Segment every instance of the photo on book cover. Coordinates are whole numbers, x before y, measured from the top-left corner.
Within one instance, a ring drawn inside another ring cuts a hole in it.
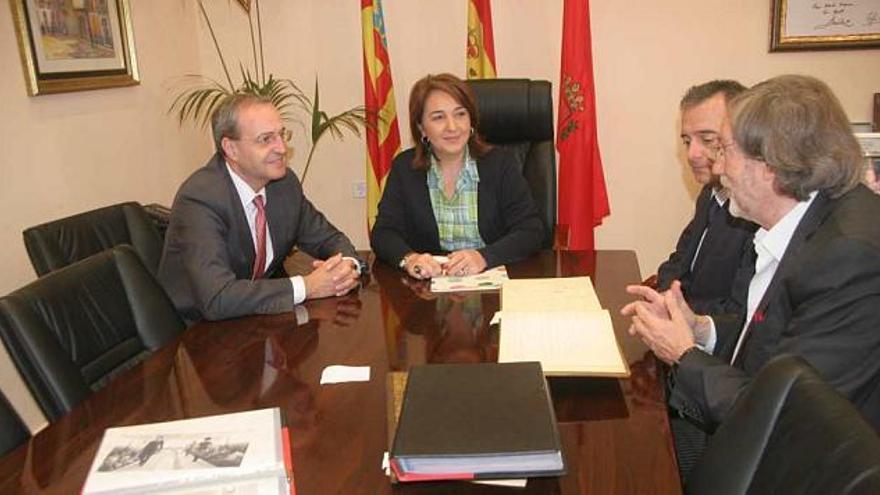
[[[225,468],[235,468],[240,467],[249,445],[246,435],[239,434],[194,434],[176,434],[142,435],[134,434],[120,435],[113,439],[113,445],[98,467],[98,472],[139,471]]]

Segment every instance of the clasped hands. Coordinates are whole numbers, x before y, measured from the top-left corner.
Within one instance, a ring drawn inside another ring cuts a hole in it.
[[[359,282],[359,274],[355,264],[348,259],[343,258],[342,254],[337,254],[325,260],[316,260],[312,263],[314,270],[309,274],[303,277],[306,289],[306,299],[314,299],[335,296],[341,296],[347,293],[357,286]]]
[[[404,270],[412,277],[418,279],[427,279],[438,276],[445,275],[461,276],[481,273],[488,266],[482,255],[477,250],[467,249],[450,253],[442,263],[429,253],[413,253],[405,257]]]
[[[708,317],[695,314],[684,299],[680,282],[676,280],[667,291],[660,293],[648,287],[640,285],[630,285],[625,289],[628,293],[642,298],[622,307],[621,314],[631,317],[632,323],[628,330],[631,335],[638,336],[654,353],[658,358],[668,364],[677,363],[684,352],[698,344],[705,345],[711,324]]]

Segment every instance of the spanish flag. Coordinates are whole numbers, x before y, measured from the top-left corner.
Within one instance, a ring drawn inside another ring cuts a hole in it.
[[[381,0],[361,0],[363,41],[365,103],[367,123],[366,134],[367,153],[366,164],[367,204],[367,220],[369,230],[373,226],[377,213],[377,207],[384,188],[385,179],[391,167],[392,160],[400,150],[400,136],[394,95]]]
[[[496,78],[496,69],[490,0],[468,0],[468,25],[466,55],[467,59],[467,79],[475,79]]]

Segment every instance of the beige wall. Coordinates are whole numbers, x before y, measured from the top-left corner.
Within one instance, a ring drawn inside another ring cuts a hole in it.
[[[785,72],[809,73],[826,80],[839,95],[852,121],[870,121],[871,94],[880,91],[880,50],[865,50],[768,54],[768,1],[591,1],[599,135],[613,215],[597,231],[598,247],[636,249],[644,274],[651,274],[672,248],[683,225],[690,216],[697,188],[683,164],[678,136],[677,100],[689,85],[716,77],[735,78],[749,84]],[[0,292],[4,293],[34,279],[19,234],[26,226],[100,205],[131,199],[169,204],[178,183],[206,158],[211,148],[204,133],[180,127],[164,113],[169,101],[168,90],[174,77],[190,71],[222,77],[210,40],[190,0],[132,0],[137,47],[143,83],[138,87],[32,98],[26,95],[8,9],[0,8],[0,63],[7,69],[0,82],[5,117],[0,124],[4,152],[0,170],[0,240],[7,247],[0,262]],[[262,0],[268,70],[293,79],[310,94],[315,76],[320,77],[322,103],[331,114],[363,102],[359,2],[335,0]],[[465,0],[383,0],[386,24],[403,141],[408,146],[407,94],[412,82],[429,72],[464,73]],[[493,9],[498,71],[501,76],[549,79],[557,87],[562,4],[561,0],[494,0]],[[344,142],[322,141],[306,183],[307,194],[361,248],[368,247],[362,201],[351,196],[352,183],[364,177],[364,149],[361,140],[349,136]],[[246,22],[234,2],[208,0],[210,13],[235,70],[237,56],[249,61],[249,49],[230,46],[248,41]],[[0,384],[35,425],[41,419],[5,357],[0,356]],[[294,141],[298,150],[292,166],[300,172],[306,153],[302,130]]]
[[[170,204],[175,188],[206,154],[209,142],[199,133],[179,129],[175,121],[165,114],[169,99],[167,89],[170,80],[180,74],[199,70],[199,54],[194,45],[195,18],[193,8],[185,9],[179,0],[145,1],[133,0],[134,31],[142,83],[133,87],[33,97],[27,95],[8,2],[0,7],[0,67],[4,68],[0,81],[0,98],[3,116],[0,127],[0,243],[4,247],[0,259],[0,293],[6,293],[34,279],[34,274],[24,249],[21,233],[24,228],[56,218],[111,203],[132,200]],[[43,423],[40,413],[21,384],[7,356],[0,356],[0,385],[32,427]]]

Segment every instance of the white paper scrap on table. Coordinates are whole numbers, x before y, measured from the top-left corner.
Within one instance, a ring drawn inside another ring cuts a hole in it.
[[[381,469],[387,477],[391,475],[390,458],[389,452],[385,451],[380,465]]]
[[[495,325],[500,323],[502,319],[502,311],[496,311],[491,319],[489,325]]]
[[[516,488],[526,488],[528,479],[524,478],[522,479],[495,479],[475,480],[471,480],[472,483],[488,485],[500,486]]]
[[[332,365],[324,368],[320,380],[320,384],[326,384],[352,382],[364,382],[370,380],[370,366],[356,366]]]

